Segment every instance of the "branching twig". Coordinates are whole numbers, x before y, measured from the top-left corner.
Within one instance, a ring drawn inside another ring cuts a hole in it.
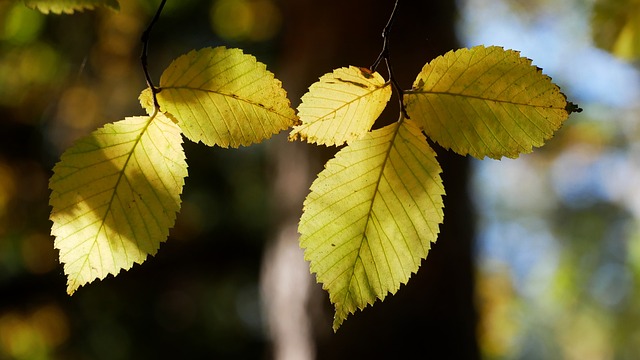
[[[144,73],[148,87],[151,89],[155,109],[158,110],[159,106],[156,95],[159,91],[159,89],[155,87],[150,76],[148,69],[147,55],[148,51],[148,46],[150,34],[153,27],[158,20],[165,4],[167,0],[162,0],[154,16],[148,26],[143,33],[141,39],[143,46],[141,57],[141,62]]]
[[[391,64],[390,55],[390,46],[389,37],[391,30],[397,11],[399,0],[396,0],[391,14],[387,23],[384,28],[382,33],[383,43],[383,47],[380,53],[370,69],[371,71],[375,71],[382,61],[384,59],[386,66],[390,81],[397,94],[400,110],[407,120],[409,117],[403,102],[403,98],[404,92],[397,81]]]
[[[399,0],[396,0],[395,4],[389,19],[383,30],[382,34],[383,40],[383,48],[381,52],[378,56],[371,68],[372,71],[375,71],[378,66],[383,59],[387,59],[389,55],[389,42],[388,37],[390,33],[392,25],[395,19],[395,16]]]

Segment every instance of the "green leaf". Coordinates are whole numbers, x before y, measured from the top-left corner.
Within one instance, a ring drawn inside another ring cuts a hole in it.
[[[431,243],[436,240],[443,217],[443,201],[444,190],[440,177],[441,169],[432,150],[417,126],[411,120],[404,120],[368,133],[361,139],[351,142],[329,161],[312,185],[311,190],[304,203],[304,212],[299,225],[301,247],[305,249],[305,259],[310,261],[311,271],[317,274],[317,279],[329,293],[336,310],[333,326],[335,331],[348,315],[373,303],[376,298],[383,300],[388,293],[395,293],[400,285],[407,282],[411,274],[417,271],[422,259],[426,258]]]
[[[119,10],[119,4],[117,0],[24,0],[25,5],[33,9],[35,9],[45,14],[53,13],[56,14],[63,14],[61,13],[71,14],[76,11],[91,10],[98,6],[106,7],[115,10]]]
[[[78,287],[111,274],[116,275],[121,269],[128,270],[135,263],[142,263],[148,256],[156,253],[161,242],[166,241],[170,229],[173,225],[180,206],[180,196],[187,172],[180,128],[161,113],[154,117],[131,117],[105,126],[80,140],[65,152],[54,168],[49,186],[52,191],[50,198],[52,227],[56,247],[68,278],[68,293],[72,294]]]
[[[174,60],[161,76],[160,91],[157,96],[161,110],[176,120],[185,135],[194,142],[202,141],[205,145],[227,147],[236,147],[260,142],[291,126],[298,120],[281,84],[266,67],[252,56],[243,54],[242,50],[219,47],[192,51]]]
[[[591,22],[592,33],[595,44],[599,47],[625,60],[635,60],[640,59],[640,2],[636,0],[599,0],[594,3],[593,14]]]
[[[418,123],[428,136],[443,146],[463,155],[469,154],[478,158],[488,157],[497,158],[504,156],[516,158],[520,153],[531,152],[533,147],[538,147],[550,138],[572,111],[582,111],[574,104],[570,103],[555,84],[526,58],[520,57],[519,52],[495,47],[478,46],[471,49],[461,49],[438,57],[424,67],[413,84],[413,88],[405,93],[404,100],[409,117]]]
[[[340,68],[322,76],[318,82],[314,83],[302,98],[302,103],[298,106],[298,112],[302,124],[294,127],[290,135],[291,140],[301,138],[313,143],[328,145],[341,145],[348,141],[360,138],[370,130],[374,122],[384,109],[391,95],[391,86],[376,72],[371,72],[367,69],[350,66],[349,68]]]

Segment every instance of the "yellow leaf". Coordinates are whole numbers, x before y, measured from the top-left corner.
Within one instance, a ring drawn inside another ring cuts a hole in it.
[[[336,310],[333,327],[335,331],[348,315],[373,303],[378,298],[383,300],[388,293],[395,293],[400,285],[407,282],[411,274],[417,271],[422,259],[426,258],[431,242],[435,241],[443,218],[442,201],[444,190],[440,177],[441,169],[432,150],[417,126],[409,120],[398,122],[368,133],[361,139],[351,142],[329,161],[312,185],[311,190],[304,203],[304,212],[299,225],[301,247],[305,249],[305,259],[310,261],[311,271],[317,274],[317,279],[329,293]]]
[[[153,95],[150,88],[146,88],[140,93],[139,97],[139,101],[142,108],[146,111],[149,116],[152,116],[154,112],[155,108],[154,102],[153,99]]]
[[[371,72],[367,69],[351,66],[347,68],[340,68],[322,76],[318,82],[314,83],[302,98],[302,102],[297,109],[302,124],[294,127],[290,135],[291,140],[301,138],[313,143],[328,145],[341,145],[348,141],[360,138],[366,134],[385,107],[391,95],[391,86],[376,72]]]
[[[252,56],[243,54],[241,50],[218,47],[192,51],[178,58],[163,72],[160,82],[160,92],[156,95],[162,111],[176,120],[187,138],[195,142],[201,141],[209,146],[235,147],[257,143],[293,125],[298,120],[280,83],[266,67]]]
[[[71,14],[76,11],[91,10],[98,6],[106,7],[115,10],[119,10],[119,3],[115,0],[24,0],[26,6],[39,11],[45,14],[53,13],[56,14],[63,14],[61,13]]]
[[[67,276],[68,293],[72,294],[78,287],[111,274],[116,275],[121,269],[128,270],[135,263],[142,263],[149,254],[154,255],[162,242],[166,240],[180,206],[180,196],[187,170],[179,127],[163,115],[159,114],[155,117],[131,117],[105,126],[79,141],[65,152],[55,167],[49,185],[52,191],[50,198],[52,227],[52,233],[55,237],[54,246],[60,250],[60,258]]]
[[[406,92],[404,98],[409,117],[417,122],[429,137],[443,146],[463,155],[469,154],[478,158],[488,157],[497,158],[504,156],[515,158],[521,153],[531,152],[533,147],[538,147],[550,138],[572,111],[581,111],[574,104],[567,102],[566,98],[548,76],[542,74],[541,69],[531,65],[531,60],[521,57],[517,51],[505,50],[499,47],[487,47],[479,46],[471,49],[461,49],[441,56],[424,66],[414,83],[412,90]]]

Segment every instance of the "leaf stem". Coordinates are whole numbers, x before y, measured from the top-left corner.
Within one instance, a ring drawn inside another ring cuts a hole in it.
[[[151,31],[156,22],[158,21],[161,13],[165,5],[166,0],[162,0],[154,16],[148,26],[143,33],[141,39],[143,46],[142,53],[140,58],[147,85],[151,89],[155,110],[157,111],[159,107],[156,94],[161,90],[155,87],[150,76],[148,68],[148,45]]]
[[[390,55],[390,44],[389,37],[397,12],[399,0],[396,0],[390,16],[382,32],[383,43],[383,47],[380,53],[369,69],[374,72],[384,59],[389,77],[389,81],[391,82],[392,86],[396,92],[401,113],[407,119],[409,118],[403,100],[404,92],[397,81],[391,64]]]
[[[383,48],[374,63],[370,69],[374,72],[382,60],[388,58],[389,52],[389,48],[388,37],[390,33],[393,23],[395,19],[396,11],[398,6],[399,0],[396,0],[395,4],[389,19],[383,30],[382,34],[383,42]]]

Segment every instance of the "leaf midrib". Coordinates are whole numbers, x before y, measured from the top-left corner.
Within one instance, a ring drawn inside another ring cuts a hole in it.
[[[125,172],[130,160],[142,138],[145,133],[157,114],[157,108],[147,122],[138,134],[124,163],[113,188],[113,192],[108,202],[103,218],[101,219],[100,226],[92,242],[92,244],[80,269],[84,269],[89,259],[90,255],[98,241],[99,234],[101,233],[105,225],[108,214],[111,212],[111,208],[120,183],[125,174]],[[102,260],[102,256],[99,255],[101,271],[103,267]],[[111,252],[114,263],[116,262],[113,252]]]
[[[326,113],[322,116],[311,122],[302,124],[296,127],[297,131],[296,133],[305,128],[307,128],[319,122],[323,122],[325,121],[332,120],[336,117],[329,119],[327,118],[329,114],[335,114],[342,109],[347,106],[357,101],[359,101],[366,97],[372,96],[374,92],[381,90],[387,87],[390,83],[388,82],[381,86],[378,86],[374,89],[360,96],[355,97],[353,100],[344,103],[340,106],[336,108],[331,107],[333,110]],[[320,97],[315,97],[313,98],[320,99]],[[329,100],[335,100],[333,99],[326,99]]]
[[[219,95],[249,104],[249,105],[256,106],[284,118],[289,119],[294,119],[296,116],[290,117],[283,113],[278,112],[277,108],[269,105],[258,102],[251,101],[249,100],[230,93],[226,93],[218,91],[199,88],[195,88],[186,86],[172,86],[168,87],[162,87],[161,90],[188,90],[196,92],[201,92]],[[282,105],[287,109],[290,107]]]
[[[381,169],[375,184],[373,195],[364,226],[360,243],[358,247],[358,253],[351,271],[350,279],[349,280],[342,303],[346,305],[346,300],[350,293],[350,286],[355,277],[355,268],[358,261],[362,262],[360,254],[364,242],[367,238],[366,233],[367,229],[372,217],[374,203],[378,196],[378,191],[384,172],[384,170],[390,157],[391,151],[393,148],[396,138],[405,119],[402,115],[397,123],[397,127],[394,132],[389,142],[389,145],[384,155],[384,159],[381,165]]]
[[[565,110],[566,105],[559,107],[532,104],[492,98],[489,98],[476,95],[471,95],[441,91],[430,91],[406,90],[405,93],[407,95],[446,95],[454,97],[459,97],[470,98],[475,100],[488,101],[496,103],[513,105],[520,106],[527,106],[537,108],[548,109],[561,110]]]

